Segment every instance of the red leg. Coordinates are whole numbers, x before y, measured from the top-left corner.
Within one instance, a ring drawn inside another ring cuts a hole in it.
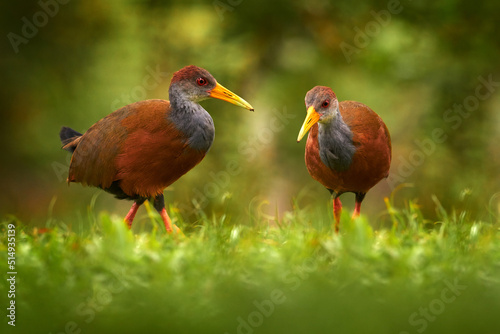
[[[164,207],[160,213],[160,214],[164,222],[167,233],[171,234],[174,230],[176,234],[182,233],[181,231],[176,225],[172,224],[170,219],[165,208]]]
[[[132,227],[132,223],[139,208],[142,203],[140,204],[139,204],[136,202],[135,201],[125,218],[125,221],[130,229]]]
[[[353,211],[352,219],[354,219],[358,217],[359,217],[360,213],[361,202],[357,202],[356,200],[355,206],[354,213]]]
[[[352,219],[358,218],[360,214],[361,202],[363,201],[365,194],[366,193],[356,193],[355,209],[354,210],[353,214]]]
[[[172,233],[172,224],[167,212],[165,208],[163,208],[160,212],[161,217],[164,223],[167,233]]]
[[[159,213],[164,223],[166,230],[167,233],[170,234],[175,230],[176,234],[181,233],[180,229],[175,225],[173,225],[169,216],[165,208],[164,199],[164,198],[163,194],[162,194],[155,196],[153,204],[155,208]]]
[[[335,197],[333,201],[333,212],[335,220],[335,226],[334,224],[335,232],[338,233],[339,232],[340,216],[341,218],[342,205],[340,199],[337,197]]]

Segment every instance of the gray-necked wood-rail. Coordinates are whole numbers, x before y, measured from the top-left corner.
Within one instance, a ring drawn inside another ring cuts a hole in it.
[[[342,207],[339,196],[346,192],[353,192],[355,196],[355,207],[353,217],[359,216],[361,204],[367,192],[381,180],[388,176],[391,160],[391,141],[389,132],[384,122],[372,109],[362,103],[351,101],[343,101],[339,103],[335,94],[330,87],[316,86],[306,94],[305,100],[307,115],[298,136],[298,143],[310,129],[306,144],[305,155],[305,163],[310,175],[328,189],[333,197],[333,209],[335,221],[335,232],[339,231],[340,216]]]
[[[83,134],[66,127],[61,128],[60,137],[64,149],[72,153],[67,182],[76,182],[101,188],[121,199],[134,200],[133,205],[124,219],[130,228],[139,206],[149,199],[160,214],[168,233],[172,233],[172,225],[164,204],[163,190],[189,171],[201,161],[211,146],[214,138],[214,124],[210,115],[198,102],[211,97],[223,100],[253,111],[253,107],[247,102],[219,84],[211,74],[204,69],[192,65],[183,68],[173,74],[169,89],[169,101],[158,99],[141,101],[122,107],[96,123]]]

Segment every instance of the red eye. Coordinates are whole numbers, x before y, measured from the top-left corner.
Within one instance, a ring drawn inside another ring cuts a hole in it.
[[[199,86],[203,86],[207,84],[208,82],[205,78],[201,77],[196,80],[196,81]]]
[[[322,104],[323,109],[324,108],[327,108],[329,106],[330,102],[329,100],[325,100]]]

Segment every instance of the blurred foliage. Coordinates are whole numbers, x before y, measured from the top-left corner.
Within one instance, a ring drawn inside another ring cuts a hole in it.
[[[228,216],[201,217],[197,226],[185,235],[166,236],[159,216],[150,207],[149,231],[139,224],[131,232],[123,223],[122,216],[92,213],[78,222],[52,219],[42,228],[29,226],[14,218],[1,221],[0,229],[0,270],[7,273],[7,237],[8,223],[16,225],[16,328],[5,325],[5,333],[115,333],[160,332],[181,333],[420,333],[499,333],[498,313],[500,302],[500,242],[498,225],[470,218],[470,213],[463,211],[447,211],[437,204],[438,221],[429,220],[411,201],[403,208],[393,206],[388,200],[391,228],[376,231],[363,217],[351,222],[348,214],[343,215],[341,235],[333,235],[329,224],[306,210],[285,213],[282,225],[273,227],[263,218],[257,219],[254,226],[230,224]],[[7,301],[8,281],[0,280],[1,301]],[[172,219],[182,228],[189,226],[180,215],[174,214]]]
[[[437,194],[445,207],[458,206],[486,213],[489,207],[498,215],[498,203],[488,203],[500,189],[500,156],[497,144],[500,139],[499,93],[496,85],[488,98],[481,100],[468,116],[446,121],[447,110],[475,95],[481,78],[500,81],[500,39],[497,15],[500,3],[492,0],[477,2],[458,0],[438,2],[364,0],[359,2],[315,0],[240,1],[72,1],[52,7],[53,14],[43,23],[43,5],[55,1],[2,2],[0,26],[5,37],[1,47],[2,88],[0,92],[0,148],[1,152],[0,181],[3,189],[0,201],[0,213],[15,213],[35,223],[50,215],[61,216],[85,211],[96,189],[85,189],[78,185],[66,186],[64,171],[70,158],[60,147],[58,132],[62,124],[82,131],[120,106],[146,98],[167,98],[170,75],[183,66],[193,64],[206,68],[224,85],[252,103],[256,111],[250,113],[219,101],[203,102],[216,124],[216,137],[213,147],[203,162],[166,191],[166,199],[180,208],[187,218],[194,218],[193,207],[203,207],[207,213],[230,209],[231,214],[245,214],[256,203],[268,214],[283,214],[292,208],[294,198],[300,205],[315,205],[325,209],[329,194],[308,175],[303,162],[304,142],[297,144],[295,139],[305,114],[303,99],[307,91],[316,85],[331,85],[340,100],[355,100],[365,103],[382,116],[391,131],[393,145],[392,182],[383,181],[367,195],[363,211],[375,216],[384,209],[383,199],[400,183],[413,183],[414,187],[401,189],[400,198],[417,198],[424,212],[433,213],[432,194]],[[125,214],[129,203],[119,202],[104,194],[98,197],[97,208]],[[15,48],[8,37],[12,33],[22,36],[27,22],[42,22],[35,35]],[[425,150],[417,144],[432,138],[434,129],[442,129],[447,139]],[[278,114],[283,126],[272,130],[270,120]],[[156,72],[155,84],[145,88],[143,81]],[[228,163],[237,164],[239,169],[228,177]],[[346,56],[346,45],[357,51]],[[348,208],[353,199],[345,195]]]

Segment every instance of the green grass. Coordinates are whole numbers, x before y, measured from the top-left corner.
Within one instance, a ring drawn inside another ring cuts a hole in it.
[[[340,235],[334,235],[324,217],[313,218],[314,212],[302,208],[288,214],[279,222],[251,217],[246,225],[225,215],[208,217],[201,213],[198,221],[190,226],[175,213],[171,216],[185,232],[185,236],[166,236],[156,214],[150,212],[149,231],[141,231],[142,226],[135,226],[133,231],[127,230],[121,218],[102,213],[97,217],[90,216],[87,223],[68,225],[52,220],[47,223],[51,230],[45,231],[26,226],[12,218],[6,219],[1,227],[0,270],[7,273],[7,223],[16,223],[16,327],[7,326],[6,316],[2,316],[2,333],[231,333],[500,333],[500,236],[498,222],[475,221],[464,212],[448,213],[438,205],[439,221],[427,221],[411,201],[402,210],[388,204],[389,226],[374,230],[364,216],[352,222],[346,214],[343,218]],[[1,309],[5,312],[7,289],[6,280],[0,281]]]

